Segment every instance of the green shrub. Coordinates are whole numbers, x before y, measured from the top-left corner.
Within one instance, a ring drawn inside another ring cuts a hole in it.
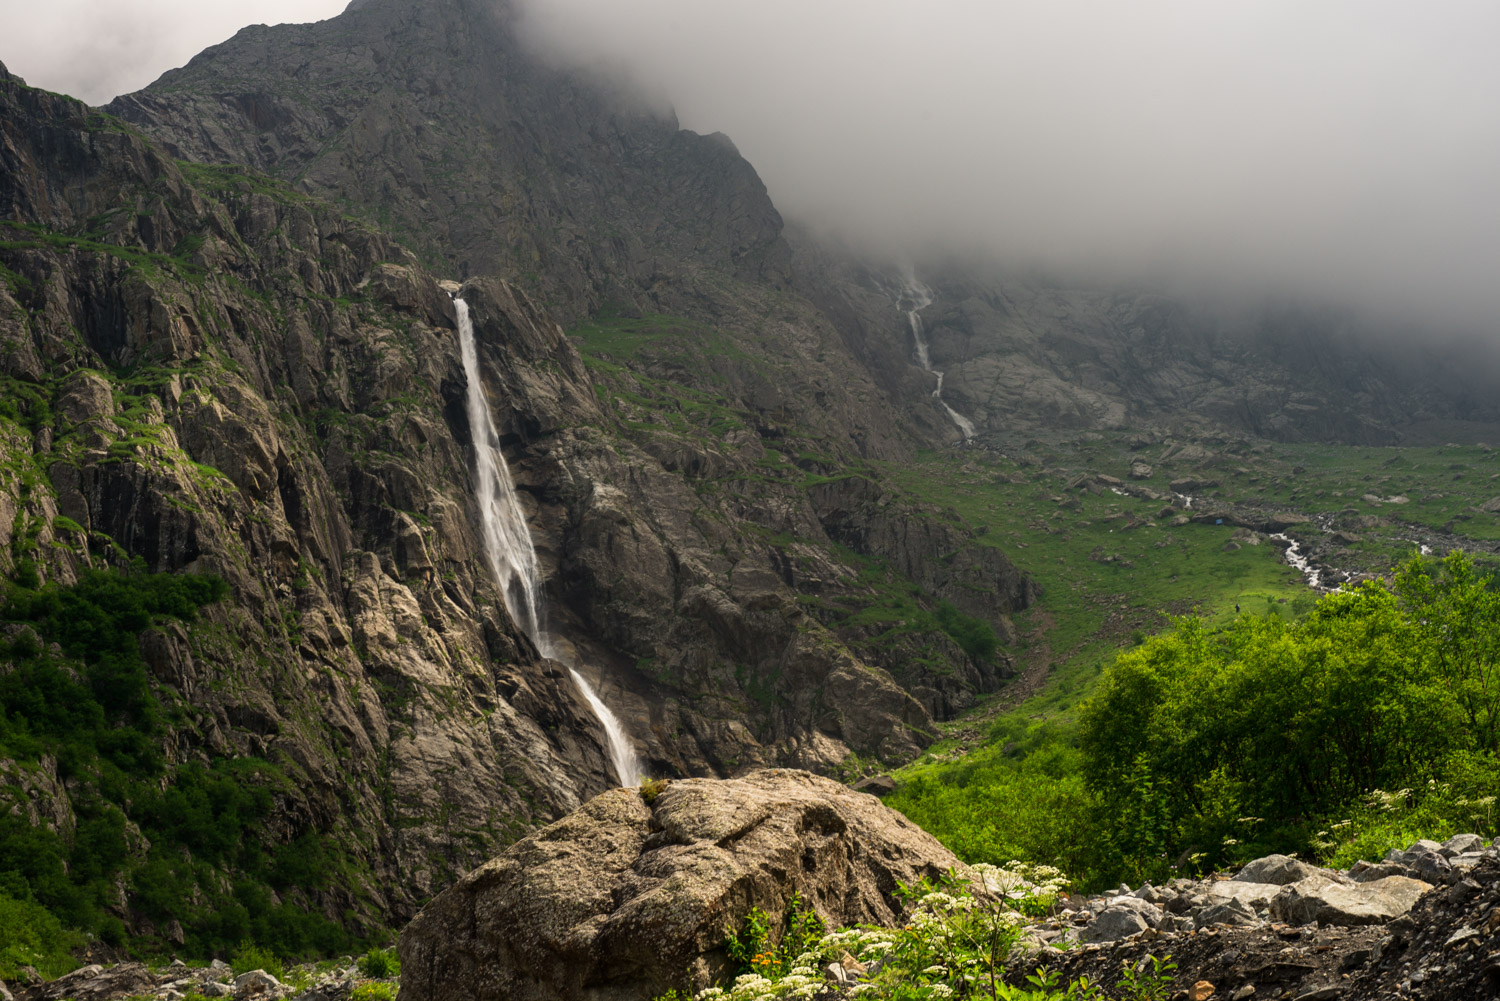
[[[255,970],[262,970],[278,979],[285,977],[285,969],[280,959],[267,949],[248,941],[243,942],[230,959],[230,967],[237,976]]]
[[[1500,757],[1482,752],[1458,752],[1446,758],[1439,770],[1444,780],[1432,779],[1415,787],[1389,791],[1376,789],[1341,814],[1327,816],[1312,836],[1312,847],[1329,867],[1346,868],[1359,860],[1377,860],[1393,849],[1405,850],[1418,839],[1445,840],[1457,833],[1476,833],[1489,839],[1500,833],[1500,819],[1495,808],[1500,789]]]
[[[70,783],[78,824],[71,844],[45,827],[33,827],[20,817],[0,811],[0,892],[37,903],[60,921],[113,945],[156,951],[168,946],[160,941],[128,942],[124,924],[111,913],[117,883],[128,886],[131,906],[153,919],[180,921],[188,937],[181,951],[198,956],[227,953],[248,939],[264,951],[258,966],[282,958],[349,950],[356,941],[342,925],[299,903],[275,903],[271,889],[324,887],[344,859],[327,834],[308,830],[287,846],[270,846],[261,839],[265,819],[290,780],[272,763],[248,756],[169,766],[162,750],[168,725],[183,709],[153,683],[140,652],[139,634],[167,620],[192,621],[203,606],[226,595],[228,586],[214,577],[146,573],[138,568],[128,571],[89,571],[73,586],[9,587],[0,598],[0,623],[12,625],[8,642],[0,640],[0,756],[29,764],[54,755],[59,776]],[[133,823],[150,846],[144,858],[128,850],[126,830]]]
[[[398,991],[397,987],[393,984],[381,982],[372,982],[357,985],[350,994],[351,1001],[395,1001]]]
[[[56,917],[31,900],[13,898],[0,891],[0,980],[11,980],[18,977],[23,966],[34,966],[44,977],[54,978],[74,969],[79,965],[71,956],[71,951],[83,945],[83,936],[63,927]]]
[[[972,659],[987,662],[993,658],[999,643],[992,627],[982,620],[966,615],[950,602],[944,600],[938,604],[934,615],[938,624]]]
[[[399,976],[400,972],[400,963],[394,949],[373,948],[358,960],[358,968],[365,977],[381,979]]]
[[[1453,812],[1434,798],[1424,819],[1372,836],[1390,818],[1357,807],[1372,789],[1426,788],[1443,780],[1455,753],[1493,753],[1500,721],[1500,601],[1489,579],[1479,579],[1468,559],[1454,553],[1434,579],[1419,559],[1404,566],[1391,589],[1376,581],[1324,596],[1304,620],[1242,616],[1216,633],[1198,619],[1180,619],[1173,631],[1119,656],[1082,713],[1083,774],[1094,797],[1102,867],[1132,881],[1167,876],[1173,859],[1194,856],[1207,867],[1234,863],[1272,852],[1330,851],[1338,841],[1331,828],[1310,818],[1359,815],[1374,825],[1371,836],[1382,843]],[[1476,778],[1471,800],[1494,794],[1495,781]]]
[[[731,956],[752,953],[750,969],[740,973],[729,986],[711,988],[697,996],[706,1001],[771,1001],[818,996],[826,987],[819,967],[849,955],[866,970],[850,969],[865,980],[858,997],[880,1001],[936,1001],[953,997],[1003,999],[1012,1001],[1104,1001],[1098,989],[1083,979],[1061,988],[1056,977],[1039,974],[1028,978],[1034,990],[1007,986],[1012,948],[1032,918],[1047,911],[1066,882],[1055,869],[1011,863],[1008,867],[976,866],[974,872],[983,885],[973,888],[953,874],[942,880],[897,888],[903,905],[903,919],[898,929],[848,928],[827,934],[810,924],[769,946],[770,926],[764,913],[752,910],[728,941]],[[1131,1001],[1155,1001],[1167,995],[1172,964],[1162,959],[1149,972],[1125,977],[1120,984]]]
[[[739,931],[731,929],[726,935],[725,948],[738,973],[755,973],[765,976],[782,976],[797,963],[797,958],[807,951],[825,932],[824,924],[798,893],[794,894],[789,902],[786,914],[778,926],[761,908],[755,907],[748,912]]]

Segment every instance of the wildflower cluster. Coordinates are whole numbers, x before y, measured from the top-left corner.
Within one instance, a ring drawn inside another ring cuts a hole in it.
[[[956,873],[899,888],[897,895],[903,905],[901,928],[889,929],[866,927],[850,928],[810,935],[812,916],[797,902],[779,944],[771,944],[771,925],[764,913],[753,909],[740,930],[730,934],[726,945],[742,971],[728,987],[714,987],[699,993],[695,1001],[774,1001],[817,998],[830,987],[824,972],[835,962],[856,983],[844,985],[845,994],[868,1001],[946,1001],[950,999],[989,998],[998,1001],[1084,1001],[1101,997],[1096,988],[1082,980],[1061,988],[1054,977],[1040,974],[1028,978],[1030,988],[1015,988],[1005,983],[1006,965],[1030,918],[1044,914],[1069,882],[1056,868],[1012,862],[1005,866],[977,865],[962,876]]]

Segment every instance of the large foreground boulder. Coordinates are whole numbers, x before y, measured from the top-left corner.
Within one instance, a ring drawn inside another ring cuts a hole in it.
[[[646,1001],[670,988],[704,988],[730,971],[723,941],[754,906],[763,910],[777,928],[797,893],[832,927],[856,923],[891,924],[899,911],[896,886],[961,867],[957,860],[933,838],[873,797],[803,771],[764,770],[733,780],[692,779],[672,782],[650,803],[635,789],[615,789],[592,800],[573,814],[525,839],[433,900],[401,935],[402,1001]]]

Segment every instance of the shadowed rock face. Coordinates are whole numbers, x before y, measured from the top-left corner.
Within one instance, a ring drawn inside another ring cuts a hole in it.
[[[1322,440],[1366,444],[1439,441],[1465,425],[1470,433],[1493,434],[1499,424],[1500,355],[1491,341],[1435,338],[1429,330],[1389,331],[1374,320],[1332,310],[1286,303],[1236,307],[1186,301],[1147,291],[1027,280],[951,258],[921,269],[934,301],[921,313],[933,367],[945,372],[942,401],[977,424],[979,439],[1014,446],[1036,430],[1071,435],[1095,430],[1156,428],[1204,437],[1228,431],[1280,440]],[[828,250],[793,228],[787,239],[793,248],[794,287],[835,321],[861,364],[923,434],[938,440],[956,441],[958,433],[932,394],[934,379],[915,364],[912,330],[893,298],[902,281],[891,267],[861,262],[850,252]]]
[[[566,819],[520,842],[429,903],[400,937],[403,1000],[428,1001],[461,997],[484,1001],[646,1001],[673,987],[704,988],[729,972],[723,939],[756,906],[778,925],[797,893],[832,927],[863,923],[889,926],[901,911],[894,895],[898,883],[937,877],[961,864],[935,840],[873,797],[803,772],[767,770],[733,780],[674,781],[649,805],[636,790],[617,790],[600,796]]]
[[[702,267],[755,278],[785,275],[788,252],[780,240],[781,220],[754,170],[725,138],[681,131],[670,111],[654,112],[579,76],[549,67],[528,53],[514,36],[510,4],[494,0],[368,0],[321,24],[248,27],[141,92],[120,98],[107,108],[159,138],[173,155],[202,162],[248,164],[295,182],[303,190],[378,215],[425,257],[447,261],[458,273],[519,275],[559,314],[578,317],[608,299],[649,303],[646,290]]]
[[[921,274],[936,298],[922,313],[934,367],[946,373],[942,403],[932,397],[935,376],[916,365],[907,315],[896,306],[901,269],[868,263],[802,234],[783,235],[782,221],[753,168],[725,137],[680,131],[671,112],[647,109],[615,83],[547,65],[514,36],[511,4],[497,0],[369,0],[324,23],[247,28],[108,109],[140,126],[176,155],[205,162],[251,164],[380,221],[423,255],[465,275],[499,273],[512,277],[567,323],[611,305],[688,315],[733,328],[787,305],[780,293],[795,292],[840,350],[819,352],[812,377],[778,388],[792,402],[830,391],[849,399],[876,392],[895,407],[846,413],[837,434],[856,436],[862,454],[894,458],[886,424],[932,443],[960,440],[945,403],[976,424],[981,439],[1002,440],[1021,429],[1086,430],[1154,427],[1202,435],[1226,429],[1278,439],[1386,444],[1441,436],[1457,426],[1500,429],[1500,357],[1488,343],[1435,342],[1428,331],[1378,332],[1375,321],[1312,307],[1198,308],[1159,293],[1026,281],[964,261],[934,263]],[[782,347],[773,340],[751,345],[752,356],[773,358]]]
[[[64,584],[125,554],[158,571],[214,572],[232,585],[232,599],[210,609],[205,624],[163,626],[142,635],[142,652],[164,695],[186,705],[166,744],[173,762],[255,754],[290,776],[266,831],[273,844],[311,831],[339,838],[362,868],[353,885],[329,889],[316,904],[372,926],[403,917],[420,898],[521,831],[567,811],[608,784],[597,724],[562,667],[541,659],[512,624],[473,554],[478,549],[463,428],[445,420],[444,392],[464,379],[453,337],[451,300],[398,244],[326,207],[234,172],[185,174],[149,141],[73,101],[0,79],[0,264],[0,374],[52,405],[2,428],[0,572],[15,568],[14,530],[33,526],[42,578]],[[515,339],[556,337],[518,292],[494,311],[487,335]],[[538,401],[578,399],[540,378],[529,394]],[[82,530],[57,527],[60,514]]]
[[[265,830],[272,845],[313,832],[348,846],[358,874],[308,896],[312,906],[368,926],[405,920],[414,904],[537,825],[556,819],[608,785],[598,724],[560,665],[542,658],[511,621],[483,566],[471,480],[472,446],[452,303],[429,271],[392,238],[246,168],[180,164],[127,124],[0,76],[0,375],[39,401],[0,419],[0,572],[8,573],[29,538],[43,580],[70,583],[84,568],[138,556],[153,570],[215,572],[233,589],[198,625],[166,625],[143,634],[142,649],[163,698],[183,704],[166,740],[172,763],[255,754],[288,775]],[[738,353],[695,372],[663,369],[694,394],[717,390],[711,423],[690,412],[674,424],[607,402],[575,345],[516,284],[481,275],[460,287],[474,318],[485,388],[537,545],[556,632],[570,640],[656,775],[725,775],[776,763],[831,771],[850,754],[900,761],[929,743],[934,720],[998,685],[1007,663],[975,664],[941,632],[882,644],[818,618],[819,604],[870,598],[856,554],[891,561],[890,586],[956,595],[1002,631],[1032,591],[1001,553],[955,558],[974,538],[960,520],[926,526],[929,512],[894,494],[873,497],[837,473],[860,453],[901,448],[869,383],[817,374],[816,360],[838,344],[806,304],[785,306],[765,339],[786,354],[768,362]],[[811,469],[783,457],[809,426],[832,432]],[[44,762],[27,787],[62,790],[55,763]],[[36,822],[72,830],[67,796]],[[119,910],[134,931],[147,927],[124,901]],[[809,490],[808,475],[851,486]],[[810,377],[825,381],[821,397],[799,387]]]

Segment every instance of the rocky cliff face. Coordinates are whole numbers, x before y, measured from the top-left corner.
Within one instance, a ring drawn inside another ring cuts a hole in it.
[[[249,27],[139,93],[118,99],[107,109],[155,135],[173,155],[201,162],[247,164],[291,181],[300,189],[376,217],[426,258],[463,274],[509,274],[563,318],[586,315],[605,302],[649,303],[656,285],[690,285],[691,272],[710,269],[746,277],[784,280],[787,252],[779,238],[781,220],[754,170],[723,135],[703,136],[679,129],[670,111],[654,111],[536,58],[515,37],[511,4],[494,0],[366,0],[333,19],[315,24]]]
[[[1276,440],[1317,440],[1367,444],[1442,441],[1460,424],[1483,436],[1500,430],[1495,388],[1500,385],[1500,358],[1488,344],[1433,337],[1428,331],[1382,330],[1375,322],[1327,309],[1289,304],[1232,307],[1198,304],[1155,293],[1020,280],[961,261],[934,262],[922,271],[934,301],[921,312],[933,366],[944,373],[943,400],[976,424],[979,440],[1012,445],[1032,432],[1149,429],[1200,437],[1230,431]],[[959,434],[932,394],[935,378],[915,365],[912,332],[896,302],[904,276],[896,269],[822,246],[806,233],[793,232],[793,285],[837,324],[863,367],[928,439],[958,441]]]
[[[472,449],[451,299],[414,256],[383,233],[247,168],[180,163],[129,125],[6,76],[0,82],[0,377],[6,381],[0,568],[66,586],[85,569],[139,559],[153,572],[210,572],[228,581],[232,594],[194,623],[162,623],[140,637],[158,697],[171,713],[164,747],[173,768],[253,756],[278,775],[264,837],[274,846],[320,837],[349,855],[348,877],[322,889],[292,887],[292,900],[366,926],[405,919],[413,905],[534,825],[560,816],[609,783],[599,724],[560,665],[542,658],[508,616],[482,565],[471,481]],[[970,531],[847,472],[863,452],[900,454],[900,436],[880,423],[881,399],[866,380],[835,382],[816,360],[838,347],[835,333],[808,305],[736,286],[727,293],[775,308],[755,321],[785,353],[766,357],[735,348],[759,328],[674,332],[673,337],[722,337],[729,349],[686,366],[651,342],[574,343],[518,286],[481,276],[461,287],[475,321],[488,397],[539,548],[557,632],[571,639],[655,773],[713,775],[782,762],[832,771],[850,758],[908,758],[929,740],[933,722],[998,684],[1007,662],[974,662],[921,609],[946,594],[1005,633],[1005,615],[1032,600],[1030,586],[1001,555],[967,556]],[[124,889],[109,906],[135,934],[182,935]],[[55,759],[6,764],[28,787],[64,789]],[[71,838],[67,804],[94,796],[93,785],[74,774],[50,827]],[[875,626],[861,612],[899,599],[905,620]]]
[[[193,629],[174,624],[141,637],[147,660],[163,690],[186,714],[169,739],[179,762],[247,754],[273,761],[292,779],[280,793],[272,829],[287,840],[311,829],[357,847],[368,877],[334,896],[373,923],[398,914],[482,851],[455,832],[487,829],[497,842],[572,807],[607,783],[597,723],[560,666],[542,661],[515,629],[478,564],[463,428],[445,417],[444,400],[463,391],[449,300],[398,245],[327,208],[234,171],[183,171],[143,138],[69,100],[33,91],[6,77],[0,84],[4,122],[0,310],[7,391],[33,404],[4,425],[7,516],[0,520],[0,565],[34,559],[44,580],[67,584],[84,568],[138,556],[154,571],[207,571],[228,580],[234,596]],[[511,300],[511,327],[542,323],[523,300]]]

